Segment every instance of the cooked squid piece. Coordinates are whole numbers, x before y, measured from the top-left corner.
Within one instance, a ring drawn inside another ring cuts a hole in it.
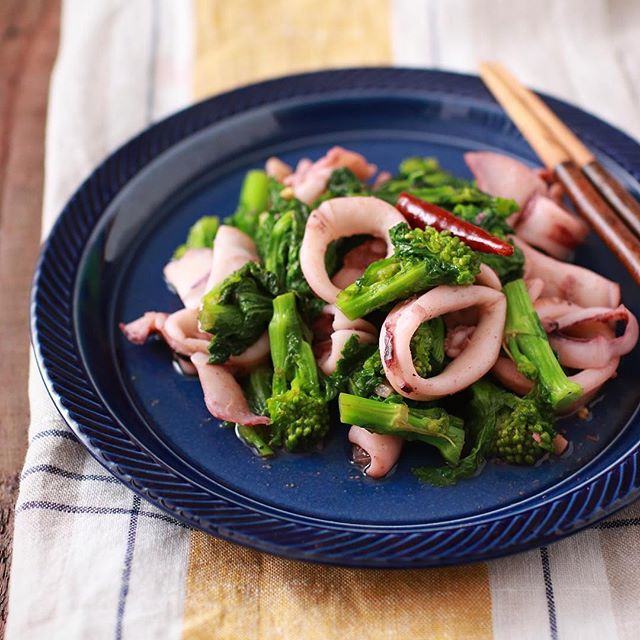
[[[326,155],[315,162],[305,159],[299,162],[294,173],[286,176],[283,180],[284,185],[291,186],[296,198],[309,205],[325,191],[329,180],[333,171],[340,168],[349,168],[359,180],[367,180],[373,176],[377,169],[375,165],[369,164],[364,156],[356,152],[336,146],[328,151]]]
[[[383,435],[372,433],[361,427],[353,425],[349,430],[348,439],[354,446],[355,450],[357,446],[360,450],[354,452],[354,462],[363,467],[367,476],[376,479],[382,478],[390,472],[398,461],[403,445],[403,439],[397,436]],[[366,456],[362,455],[361,451],[366,452]]]
[[[208,354],[208,347],[211,335],[201,331],[198,326],[198,310],[185,308],[171,314],[155,312],[147,312],[141,317],[127,324],[121,323],[120,328],[129,341],[139,345],[144,343],[152,334],[160,335],[167,344],[175,353],[188,357],[196,353]],[[267,360],[269,355],[269,342],[268,335],[265,331],[259,340],[242,353],[232,357],[225,363],[237,370],[247,372]]]
[[[286,177],[293,173],[293,168],[275,156],[267,159],[265,166],[265,171],[267,175],[282,183]]]
[[[590,308],[573,311],[556,318],[554,331],[549,337],[550,343],[563,366],[575,369],[594,369],[606,367],[613,359],[618,359],[631,351],[637,343],[639,332],[637,318],[625,307],[621,305],[615,309],[601,308]],[[625,322],[625,328],[623,333],[617,338],[607,323]],[[574,335],[579,329],[597,323],[601,325],[600,330],[590,331],[582,335]]]
[[[475,284],[489,287],[499,291],[502,289],[502,284],[498,276],[493,269],[483,263],[480,266],[480,271],[475,280]]]
[[[339,271],[335,273],[332,279],[332,283],[339,289],[345,288],[362,276],[369,264],[385,257],[387,250],[385,243],[379,239],[372,239],[365,242],[346,253],[343,260],[343,265]]]
[[[197,308],[203,295],[204,295],[211,268],[212,256],[212,250],[208,248],[192,248],[187,250],[181,258],[169,262],[164,268],[164,276],[166,281],[181,299],[186,308]]]
[[[305,278],[316,295],[332,305],[341,289],[331,282],[325,268],[325,255],[329,244],[340,238],[360,234],[372,235],[382,239],[387,247],[386,256],[394,253],[388,230],[397,224],[405,222],[404,217],[392,206],[382,200],[372,197],[350,197],[332,199],[322,203],[308,218],[300,252],[300,263]]]
[[[208,364],[208,356],[201,353],[197,353],[191,356],[191,361],[195,365],[203,391],[205,403],[210,413],[216,418],[240,424],[246,426],[265,425],[270,423],[269,418],[257,415],[250,411],[241,387],[230,372],[224,366]]]
[[[325,375],[330,375],[335,372],[337,364],[341,357],[343,349],[351,337],[355,335],[360,343],[376,344],[378,333],[376,327],[364,319],[349,320],[335,305],[326,305],[322,314],[332,319],[330,331],[325,328],[326,334],[316,344],[315,350],[319,366]]]
[[[493,196],[514,199],[522,208],[534,194],[547,194],[547,185],[537,172],[518,161],[508,156],[491,152],[467,152],[464,156],[465,161],[475,178],[479,189]]]
[[[525,279],[538,278],[545,282],[543,293],[544,297],[558,297],[565,300],[576,303],[584,307],[616,307],[620,302],[620,288],[618,284],[592,271],[574,264],[559,261],[538,251],[516,236],[513,241],[523,252],[525,256]]]
[[[556,298],[543,298],[536,301],[535,308],[561,364],[565,367],[580,370],[568,378],[583,388],[581,397],[562,412],[570,412],[587,403],[598,391],[603,384],[615,376],[621,357],[631,351],[637,343],[639,332],[637,319],[623,304],[614,309],[605,307],[583,308],[576,304]],[[503,385],[522,396],[531,390],[533,383],[519,372],[510,358],[500,357],[491,371]],[[625,330],[617,337],[611,325],[618,322],[625,322]]]
[[[454,394],[469,386],[486,374],[494,366],[500,351],[506,314],[506,300],[502,293],[488,287],[473,285],[464,287],[438,286],[414,300],[406,301],[395,307],[384,322],[380,335],[379,345],[384,369],[389,382],[396,391],[405,397],[416,400],[431,400]],[[438,375],[423,379],[416,371],[412,358],[410,343],[413,335],[422,323],[433,318],[469,307],[479,307],[478,323],[464,350]]]
[[[516,365],[510,357],[504,356],[499,356],[497,360],[491,369],[491,372],[504,387],[517,394],[523,396],[530,392],[533,388],[533,382],[528,378],[519,372]]]
[[[205,293],[209,292],[213,287],[220,283],[233,273],[250,261],[259,262],[255,242],[246,233],[228,225],[221,225],[214,240],[213,251],[210,268],[210,275],[206,284]]]
[[[575,215],[570,213],[551,198],[536,193],[527,203],[517,220],[515,228],[517,236],[529,244],[542,250],[553,257],[564,261],[572,254],[573,250],[583,242],[588,234],[589,228],[586,223]]]
[[[243,373],[250,373],[253,369],[269,360],[270,352],[270,346],[268,333],[266,330],[257,341],[250,346],[243,352],[237,355],[232,355],[225,364],[231,368],[239,371]]]
[[[209,334],[203,333],[198,329],[197,316],[197,309],[185,309],[170,314],[155,312],[147,312],[141,317],[127,324],[121,323],[120,328],[129,341],[135,344],[143,344],[151,335],[159,334],[173,351],[184,356],[190,356],[195,353],[208,353]]]
[[[451,358],[457,358],[467,347],[475,330],[475,325],[459,325],[447,330],[444,345],[446,355]]]
[[[529,295],[531,299],[534,303],[539,299],[542,294],[545,285],[544,281],[540,278],[530,278],[525,281]]]
[[[170,348],[174,351],[180,354],[190,356],[196,353],[208,354],[208,347],[210,335],[199,330],[198,325],[198,313],[197,309],[182,309],[170,315],[165,322],[162,331],[162,335]]]
[[[128,340],[134,344],[140,345],[144,344],[151,335],[160,334],[169,314],[161,312],[145,312],[140,318],[128,323],[120,323],[119,328]]]

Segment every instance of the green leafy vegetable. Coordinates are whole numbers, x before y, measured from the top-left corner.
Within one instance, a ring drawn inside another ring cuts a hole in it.
[[[243,390],[250,410],[257,415],[268,415],[267,400],[271,394],[273,371],[270,366],[262,365],[252,371],[243,385]],[[269,427],[265,425],[247,426],[236,424],[235,429],[238,437],[248,445],[261,457],[269,457],[274,455],[274,451],[269,445]]]
[[[213,335],[209,345],[210,363],[220,364],[226,362],[231,355],[239,355],[255,342],[267,328],[273,312],[272,299],[280,292],[274,275],[253,262],[248,262],[205,295],[199,315],[199,323],[203,330]]]
[[[471,400],[469,406],[469,418],[465,421],[467,446],[467,453],[461,458],[456,466],[428,467],[419,467],[412,470],[416,477],[435,486],[442,487],[454,485],[460,480],[472,477],[482,466],[493,451],[495,443],[497,426],[496,421],[496,407],[494,403],[493,385],[482,380],[471,386]]]
[[[174,260],[181,258],[188,249],[197,248],[212,248],[213,242],[221,222],[217,216],[204,216],[194,223],[190,229],[185,243],[177,247],[173,255]]]
[[[456,177],[440,168],[437,160],[430,158],[409,158],[400,165],[399,175],[386,183],[374,194],[394,205],[401,191],[405,191],[428,202],[438,205],[464,220],[479,226],[498,238],[506,240],[513,231],[506,219],[518,210],[518,204],[513,200],[491,196],[481,191],[470,182]],[[504,283],[522,276],[524,261],[522,251],[516,247],[514,252],[510,257],[483,253],[480,259],[494,270]]]
[[[363,363],[360,369],[356,370],[351,376],[349,382],[349,389],[352,394],[366,398],[371,398],[376,396],[376,389],[382,384],[387,382],[383,367],[381,360],[379,349],[375,348],[369,357]]]
[[[362,375],[362,371],[371,356],[375,354],[379,354],[377,344],[363,343],[358,339],[357,335],[352,335],[347,341],[344,346],[340,358],[337,363],[335,372],[325,379],[325,396],[328,402],[335,398],[339,392],[345,390],[349,386],[351,378]]]
[[[367,185],[359,180],[351,170],[347,168],[340,168],[333,171],[328,182],[326,190],[317,202],[320,202],[331,198],[340,197],[346,197],[368,195],[369,189]]]
[[[383,184],[372,194],[394,205],[399,194],[404,191],[420,196],[418,192],[423,189],[445,186],[459,187],[468,184],[463,180],[457,178],[440,167],[438,161],[434,158],[426,158],[415,157],[405,159],[400,165],[398,175]]]
[[[456,467],[425,467],[414,469],[414,474],[420,479],[436,486],[449,486],[475,475],[487,459],[493,456],[512,464],[532,465],[549,452],[553,452],[553,440],[556,435],[553,424],[553,412],[545,397],[536,389],[523,398],[499,388],[487,380],[483,379],[472,385],[469,417],[467,421],[467,452]]]
[[[553,410],[544,397],[536,389],[523,398],[495,387],[495,402],[497,406],[497,428],[495,450],[495,456],[511,464],[534,465],[541,457],[554,450],[553,441],[556,434],[553,424]]]

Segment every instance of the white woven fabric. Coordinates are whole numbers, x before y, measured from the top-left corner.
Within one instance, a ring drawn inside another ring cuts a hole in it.
[[[29,385],[31,409],[30,441],[17,505],[7,638],[165,638],[180,637],[189,532],[163,513],[138,498],[112,478],[79,444],[54,408],[32,358]],[[67,0],[64,5],[59,54],[51,82],[46,143],[46,164],[43,238],[71,193],[106,155],[158,118],[187,104],[191,100],[192,36],[190,4],[155,0],[92,2]]]
[[[59,417],[32,361],[30,373],[31,426],[30,441],[17,508],[7,639],[177,638],[181,636],[190,531],[125,489],[88,455]],[[397,65],[430,66],[473,72],[480,59],[501,59],[527,84],[580,104],[640,138],[640,3],[636,0],[490,0],[390,0],[394,58]],[[43,238],[68,197],[95,165],[117,146],[152,122],[191,101],[193,42],[192,6],[187,0],[64,0],[60,54],[52,78],[48,118]],[[633,507],[613,520],[551,547],[488,563],[495,639],[637,638],[640,622],[637,596],[640,591],[638,530],[640,507]]]

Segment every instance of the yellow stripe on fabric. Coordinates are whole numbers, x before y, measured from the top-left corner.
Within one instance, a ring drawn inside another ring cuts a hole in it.
[[[192,536],[184,616],[184,640],[206,639],[227,640],[371,640],[382,638],[405,640],[488,639],[492,637],[491,602],[486,564],[428,570],[393,571],[349,569],[314,565],[281,559],[216,539],[195,531]]]
[[[392,61],[389,0],[196,0],[196,56],[194,74],[194,98],[199,99],[221,91],[252,82],[281,75],[324,68],[364,65],[388,65]]]
[[[486,564],[436,570],[390,571],[345,569],[306,564],[280,559],[194,532],[191,541],[182,632],[185,639],[248,640],[366,640],[378,638],[423,639],[492,638],[491,600]],[[194,73],[194,98],[201,98],[230,88],[280,75],[329,67],[392,64],[389,0],[195,0],[196,54]]]

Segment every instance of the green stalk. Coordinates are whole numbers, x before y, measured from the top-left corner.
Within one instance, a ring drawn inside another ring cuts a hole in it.
[[[565,407],[580,397],[583,389],[577,384],[570,381],[564,372],[551,347],[531,300],[524,280],[518,279],[505,285],[503,291],[507,300],[507,311],[505,327],[506,346],[520,372],[528,377],[537,381],[547,393],[551,406],[555,409]]]
[[[264,171],[256,170],[252,170],[247,173],[243,182],[240,194],[239,203],[235,212],[226,223],[232,224],[253,238],[255,235],[258,225],[258,220],[261,213],[267,209],[269,193],[269,179]]]
[[[290,211],[281,216],[274,225],[271,231],[267,252],[264,258],[264,265],[266,270],[276,274],[279,283],[284,283],[286,278],[286,255],[289,249],[289,233],[291,229],[293,221],[294,213]],[[286,243],[283,247],[283,239]],[[283,257],[282,252],[286,252]]]
[[[341,393],[339,397],[340,419],[342,423],[357,425],[377,434],[398,436],[408,440],[416,440],[436,447],[449,464],[454,465],[458,463],[464,442],[464,432],[461,420],[447,414],[444,410],[437,408],[422,410],[409,409],[406,404],[385,402],[360,397],[349,394]]]
[[[394,435],[396,431],[405,427],[408,419],[408,409],[406,405],[397,403],[386,403],[375,400],[363,398],[349,394],[341,393],[339,397],[339,409],[341,422],[365,427],[375,432]]]
[[[288,386],[287,382],[295,377],[297,382],[302,389],[308,392],[315,391],[319,388],[319,381],[316,362],[311,345],[306,338],[307,329],[300,317],[297,309],[295,293],[289,292],[273,299],[273,316],[269,326],[270,345],[274,371],[273,395],[285,392]],[[291,347],[295,347],[296,355],[295,362],[291,362],[288,354],[294,351]]]
[[[251,170],[246,175],[241,189],[239,201],[239,207],[242,207],[249,211],[259,214],[267,208],[269,179],[266,173],[260,170]]]
[[[392,257],[378,262],[385,263],[376,275],[376,281],[364,286],[357,281],[344,289],[338,296],[336,302],[337,307],[351,320],[363,317],[375,310],[402,298],[408,297],[429,287],[431,283],[426,263],[418,262],[404,269],[401,268],[399,263]],[[370,273],[366,272],[361,279],[370,280]]]
[[[236,424],[236,432],[237,436],[253,449],[261,457],[270,457],[274,455],[274,451],[267,443],[255,427],[252,427]]]

